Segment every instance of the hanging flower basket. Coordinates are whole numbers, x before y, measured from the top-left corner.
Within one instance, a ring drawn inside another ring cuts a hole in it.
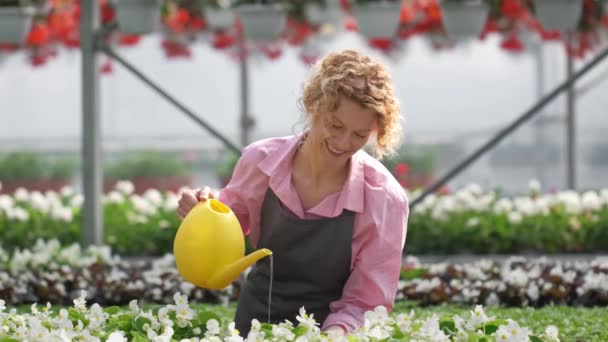
[[[234,26],[235,20],[235,15],[233,11],[229,9],[219,8],[214,8],[210,7],[205,9],[205,18],[208,26],[213,30],[226,30]]]
[[[536,16],[545,30],[554,30],[567,31],[575,29],[581,16],[582,6],[582,0],[535,0],[534,3]]]
[[[19,44],[23,43],[31,27],[32,22],[32,18],[35,13],[34,7],[26,6],[4,7],[0,6],[0,43],[4,43]]]
[[[241,5],[236,8],[236,12],[238,13],[244,32],[245,36],[248,40],[258,42],[275,40],[285,28],[286,18],[284,10],[281,6],[277,5],[247,4],[245,5]]]
[[[370,2],[353,6],[353,13],[357,21],[359,33],[363,36],[369,39],[378,38],[385,38],[392,37],[396,34],[399,24],[401,3],[399,2],[379,1],[381,2]]]
[[[483,28],[486,21],[487,11],[485,4],[482,0],[460,1],[453,1],[445,0],[441,2],[443,18],[443,22],[447,35],[453,40],[459,40],[475,38],[479,35]]]
[[[130,34],[146,34],[154,32],[157,30],[161,21],[161,0],[117,0],[116,5],[116,14],[120,29],[123,33]]]
[[[316,2],[306,4],[304,9],[306,19],[310,24],[315,25],[330,24],[336,26],[340,26],[341,21],[342,17],[342,13],[340,7],[336,4],[330,2],[323,6]]]

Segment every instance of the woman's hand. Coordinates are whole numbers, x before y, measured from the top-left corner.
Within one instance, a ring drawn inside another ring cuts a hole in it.
[[[179,218],[183,220],[184,218],[189,212],[198,202],[202,202],[208,200],[206,199],[215,198],[214,194],[208,186],[203,186],[205,187],[194,189],[189,189],[182,191],[180,198],[178,201],[178,206],[176,212]]]
[[[345,331],[342,327],[335,325],[333,325],[323,331],[327,334],[327,335],[338,341],[339,341],[346,335]]]

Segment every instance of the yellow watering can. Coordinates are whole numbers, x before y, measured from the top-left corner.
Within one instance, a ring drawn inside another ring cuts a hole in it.
[[[245,241],[241,226],[235,214],[223,203],[214,199],[210,199],[203,202],[199,202],[187,215],[181,223],[174,240],[174,255],[178,271],[184,279],[199,287],[210,289],[223,289],[236,280],[242,272],[262,258],[273,254],[269,249],[261,249],[245,256]]]

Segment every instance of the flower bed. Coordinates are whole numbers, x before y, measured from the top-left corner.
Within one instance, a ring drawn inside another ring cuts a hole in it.
[[[406,245],[406,254],[451,253],[515,253],[531,251],[544,253],[561,252],[608,252],[604,241],[608,241],[608,189],[578,193],[569,191],[541,194],[538,185],[532,184],[529,194],[510,198],[501,196],[498,192],[485,192],[477,186],[469,186],[449,195],[430,195],[410,215]],[[133,183],[119,182],[114,190],[104,195],[104,226],[105,242],[116,252],[122,255],[161,255],[172,252],[173,241],[179,222],[175,212],[178,196],[172,192],[146,191],[143,195],[133,194]],[[81,205],[84,198],[65,187],[60,193],[48,192],[44,194],[21,189],[12,194],[0,194],[0,240],[5,248],[25,247],[33,245],[37,239],[57,238],[62,244],[69,244],[80,240]],[[415,198],[416,194],[411,194],[409,198]]]
[[[190,307],[187,296],[177,293],[173,295],[174,303],[152,310],[142,310],[135,299],[130,302],[128,312],[116,307],[102,308],[98,303],[87,307],[86,292],[82,291],[81,295],[73,301],[74,307],[53,311],[50,303],[40,309],[33,304],[30,313],[18,314],[14,308],[5,313],[5,303],[0,299],[0,320],[2,327],[0,337],[34,341],[48,341],[52,339],[94,341],[104,340],[115,341],[243,341],[233,323],[212,310],[195,310]],[[414,312],[389,315],[384,307],[378,307],[373,311],[366,312],[364,325],[349,336],[347,341],[382,341],[386,340],[405,341],[534,341],[559,342],[558,331],[554,325],[548,326],[542,334],[535,335],[527,328],[513,320],[488,317],[481,306],[477,306],[468,315],[440,318],[437,314],[425,319],[418,319]],[[252,329],[246,341],[341,341],[337,337],[321,333],[313,315],[308,315],[303,307],[293,321],[274,325],[252,320]]]
[[[562,262],[544,258],[529,260],[522,257],[511,257],[502,263],[488,260],[460,264],[452,263],[421,264],[417,258],[409,257],[404,263],[398,299],[416,300],[423,305],[450,303],[520,306],[566,305],[581,306],[597,306],[608,305],[608,257],[598,257],[591,261]]]
[[[111,254],[110,247],[91,247],[83,251],[77,244],[62,248],[58,241],[54,240],[47,243],[40,241],[32,249],[16,250],[11,256],[5,251],[0,249],[0,297],[10,304],[37,303],[51,302],[57,304],[70,304],[75,296],[83,290],[88,292],[88,299],[104,305],[123,305],[136,298],[143,302],[154,303],[168,303],[172,301],[172,297],[175,292],[181,292],[200,302],[213,303],[225,303],[234,297],[237,287],[231,286],[221,291],[210,291],[198,288],[186,281],[178,274],[172,254],[146,261],[127,260]]]
[[[608,241],[608,189],[579,193],[572,191],[566,191],[540,194],[540,184],[531,181],[529,194],[512,197],[503,197],[498,191],[484,192],[478,185],[470,185],[450,195],[429,195],[410,215],[406,248],[407,254],[454,253],[501,253],[508,254],[524,252],[552,253],[559,252],[608,252],[605,241]]]
[[[171,303],[174,292],[180,292],[201,303],[226,303],[236,300],[240,286],[238,281],[222,291],[211,291],[197,288],[178,275],[172,255],[146,260],[129,260],[111,254],[109,247],[92,247],[82,251],[77,244],[64,248],[55,240],[47,243],[40,241],[30,250],[17,250],[12,255],[0,249],[0,297],[10,304],[41,303],[69,304],[81,290],[86,290],[89,295],[88,299],[103,305],[124,305],[134,298],[146,303]],[[429,305],[449,303],[518,306],[542,306],[552,304],[580,306],[608,305],[608,258],[599,257],[592,261],[562,262],[542,258],[531,260],[513,257],[503,262],[483,260],[473,263],[456,264],[452,263],[421,264],[416,257],[408,257],[404,262],[397,300],[413,300],[422,305]]]

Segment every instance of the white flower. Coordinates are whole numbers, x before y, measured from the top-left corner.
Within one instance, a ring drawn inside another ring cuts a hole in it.
[[[49,208],[49,203],[45,197],[38,191],[34,191],[30,193],[29,192],[29,197],[28,199],[31,206],[35,209],[43,213],[47,212]]]
[[[161,323],[167,326],[173,326],[173,322],[170,318],[168,312],[169,314],[169,308],[165,307],[163,307],[158,310],[158,318]]]
[[[228,327],[228,336],[224,337],[224,341],[235,342],[242,342],[243,338],[239,335],[239,331],[235,328],[235,323],[231,322]],[[274,328],[279,326],[274,325],[276,326],[273,326],[273,334],[274,332]],[[276,335],[273,335],[278,338],[280,338]]]
[[[220,325],[218,321],[214,319],[209,319],[206,323],[206,329],[207,329],[204,335],[207,337],[216,336],[220,334]]]
[[[512,211],[508,213],[508,219],[509,223],[514,224],[522,223],[521,222],[523,218],[523,217],[521,213],[517,211]]]
[[[497,342],[515,342],[514,338],[509,332],[506,326],[503,325],[502,324],[494,334],[496,341]]]
[[[273,337],[279,340],[285,340],[290,341],[295,339],[295,335],[291,330],[286,328],[279,325],[273,325],[272,330]]]
[[[0,209],[5,211],[12,210],[15,204],[15,203],[12,197],[8,195],[4,195],[0,194]]]
[[[582,199],[581,200],[583,209],[589,211],[595,211],[600,209],[602,205],[602,203],[599,195],[594,191],[587,191],[582,195]]]
[[[424,321],[419,333],[423,338],[429,341],[440,342],[444,341],[449,342],[449,337],[440,329],[438,316],[434,313],[432,316]]]
[[[105,196],[104,201],[108,203],[118,204],[123,203],[125,199],[124,195],[120,192],[116,191],[111,191]]]
[[[554,342],[559,342],[558,333],[558,329],[557,327],[553,325],[549,325],[545,330],[545,334],[549,340],[549,341]]]
[[[402,332],[408,332],[410,329],[413,322],[414,314],[413,308],[409,314],[402,313],[397,315],[396,320],[395,320],[399,328]]]
[[[538,300],[539,296],[539,289],[537,285],[533,283],[530,283],[526,291],[526,295],[533,301],[534,301]]]
[[[161,206],[163,200],[162,195],[157,189],[149,189],[147,190],[146,190],[143,196],[147,201],[157,207]]]
[[[299,308],[299,315],[296,316],[297,321],[298,321],[300,326],[304,326],[307,328],[307,332],[310,333],[317,333],[321,330],[316,326],[320,324],[316,322],[314,318],[314,314],[308,315],[304,307]]]
[[[70,201],[70,206],[76,208],[77,208],[81,207],[84,202],[84,196],[80,194],[76,194],[78,195],[73,196],[71,200]]]
[[[140,309],[138,305],[138,301],[134,299],[129,302],[129,306],[132,312],[137,313],[141,312],[140,311]]]
[[[541,184],[538,180],[534,179],[531,179],[528,184],[528,186],[529,190],[533,193],[539,193],[541,189]]]
[[[134,189],[134,185],[131,181],[125,180],[121,180],[123,181],[118,181],[115,186],[116,190],[117,190],[125,195],[129,195],[133,193]]]
[[[467,220],[466,225],[468,227],[474,227],[478,225],[480,221],[478,217],[472,217]]]
[[[528,328],[521,328],[517,322],[510,319],[507,319],[508,323],[506,327],[507,330],[510,334],[513,339],[513,341],[528,341],[529,339],[529,335],[530,333]]]
[[[177,319],[180,320],[188,321],[193,319],[195,312],[195,311],[188,307],[187,303],[186,305],[177,305],[175,310]]]
[[[500,198],[496,203],[494,207],[494,210],[497,214],[510,212],[513,208],[513,204],[511,200],[507,198]]]
[[[557,202],[563,204],[566,212],[570,214],[577,215],[581,213],[583,207],[582,206],[581,199],[578,193],[573,191],[565,191],[557,194]]]
[[[529,279],[527,274],[523,269],[519,267],[511,271],[507,270],[505,274],[503,274],[503,279],[507,279],[506,280],[507,283],[516,287],[523,288],[527,286]]]
[[[169,212],[174,212],[177,208],[178,206],[179,196],[172,194],[168,194],[164,202],[163,206],[163,210]]]
[[[469,325],[474,328],[477,328],[483,324],[492,320],[494,318],[492,317],[488,317],[485,313],[482,306],[480,305],[476,305],[475,309],[471,312],[471,316],[468,322]]]
[[[87,295],[86,291],[82,290],[81,289],[80,295],[79,297],[73,300],[74,306],[76,309],[84,311],[85,309],[86,311],[86,295]]]
[[[169,326],[165,326],[163,333],[160,335],[159,335],[152,339],[153,342],[170,342],[172,337],[173,337],[174,332],[173,328]]]
[[[104,326],[106,320],[109,316],[109,315],[105,313],[99,304],[95,303],[91,307],[88,314],[89,323],[88,327],[91,329],[98,329]]]
[[[116,332],[112,332],[108,337],[107,342],[126,342],[128,341],[126,337],[124,336],[124,332],[120,331],[114,331]]]

